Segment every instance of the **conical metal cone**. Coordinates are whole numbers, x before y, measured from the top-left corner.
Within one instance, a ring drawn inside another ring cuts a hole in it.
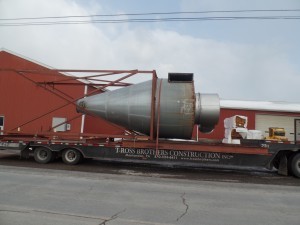
[[[124,127],[128,129],[137,131],[146,134],[150,134],[151,107],[151,103],[152,81],[147,81],[142,83],[141,83],[127,87],[95,95],[81,99],[77,103],[79,112],[81,105],[87,111],[92,113],[104,119],[116,124]]]

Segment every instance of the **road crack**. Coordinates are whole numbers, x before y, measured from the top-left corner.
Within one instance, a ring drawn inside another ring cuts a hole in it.
[[[126,211],[126,207],[125,209],[115,214],[108,219],[105,220],[98,225],[106,225],[107,222],[117,219],[120,214]]]
[[[30,213],[28,211],[14,210],[4,209],[0,209],[0,212],[10,212],[23,213]]]
[[[184,216],[187,214],[189,207],[190,206],[186,203],[186,199],[185,196],[184,198],[185,194],[184,192],[180,197],[181,197],[183,205],[186,207],[185,210],[185,212],[180,215],[176,220],[177,221],[178,221]]]

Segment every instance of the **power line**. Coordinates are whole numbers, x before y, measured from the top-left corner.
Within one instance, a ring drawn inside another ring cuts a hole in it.
[[[187,14],[206,13],[223,13],[252,12],[291,12],[300,11],[300,9],[288,9],[284,10],[243,10],[221,11],[211,11],[189,12],[176,12],[154,13],[125,14],[109,14],[101,15],[79,16],[72,16],[50,17],[42,17],[24,18],[4,19],[0,19],[0,27],[9,26],[36,26],[59,25],[81,24],[98,23],[144,23],[167,22],[185,22],[208,21],[221,21],[244,20],[299,20],[300,16],[284,16],[280,15],[268,16],[214,16],[192,17],[173,17],[151,18],[137,18],[115,19],[95,19],[95,17],[106,16],[126,16],[155,15]],[[92,18],[88,20],[63,20],[45,21],[45,19],[58,19],[81,18],[88,18]],[[21,21],[19,22],[1,22],[2,21]],[[41,21],[34,22],[39,19]],[[35,20],[33,21],[26,21],[27,20]],[[25,20],[24,22],[19,20]]]
[[[37,17],[31,17],[11,18],[0,18],[1,21],[25,20],[33,20],[52,19],[75,18],[82,18],[105,17],[109,17],[130,16],[139,16],[160,15],[170,15],[191,14],[199,14],[220,13],[243,13],[264,12],[300,12],[300,9],[262,9],[258,10],[256,9],[252,9],[250,10],[217,10],[203,11],[171,12],[159,12],[139,13],[129,13],[109,14],[98,14],[81,16],[77,15],[69,16],[57,16]]]
[[[135,22],[139,23],[160,22],[175,22],[196,21],[206,21],[213,20],[217,21],[236,20],[299,20],[300,16],[257,16],[253,17],[198,17],[176,18],[170,18],[148,19],[131,19],[109,20],[86,20],[78,21],[80,20],[74,21],[65,21],[43,22],[33,22],[11,23],[0,23],[0,26],[22,26],[43,25],[57,25],[78,24],[100,23],[131,23]]]

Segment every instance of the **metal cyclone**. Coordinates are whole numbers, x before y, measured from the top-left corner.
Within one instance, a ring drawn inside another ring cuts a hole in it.
[[[218,94],[194,94],[194,85],[193,80],[180,79],[175,81],[170,81],[170,79],[158,79],[156,83],[155,102],[155,108],[154,129],[156,132],[158,117],[159,119],[159,138],[169,138],[190,139],[192,135],[193,129],[195,124],[199,125],[199,130],[205,132],[210,132],[218,122],[220,109]],[[141,83],[95,95],[78,100],[77,105],[78,112],[89,112],[111,122],[132,130],[148,135],[150,135],[151,120],[152,80]]]

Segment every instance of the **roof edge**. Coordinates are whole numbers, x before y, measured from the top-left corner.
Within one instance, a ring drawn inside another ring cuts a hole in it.
[[[15,52],[13,51],[2,47],[1,49],[0,47],[0,52],[2,52],[2,51],[21,58],[31,62],[38,65],[46,68],[50,70],[56,69],[58,68],[52,67],[41,62],[37,61],[33,59],[23,55]],[[58,72],[59,74],[70,77],[74,77],[74,75],[64,72]],[[90,83],[82,79],[81,78],[80,82],[88,84]]]
[[[31,62],[47,68],[48,69],[57,69],[41,62],[35,60],[31,58],[21,54],[5,48],[1,48],[0,51],[0,52],[3,51],[16,56],[24,59]]]
[[[220,107],[226,109],[232,109],[251,110],[266,111],[285,112],[300,113],[300,103],[283,102],[269,101],[254,101],[244,100],[246,101],[238,100],[229,100],[221,99],[220,102]]]

